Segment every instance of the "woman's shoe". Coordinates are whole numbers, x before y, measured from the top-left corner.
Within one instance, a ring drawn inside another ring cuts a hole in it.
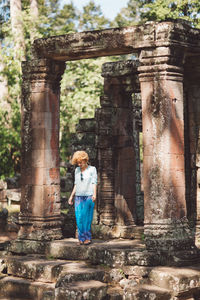
[[[84,243],[84,245],[88,245],[91,244],[91,240],[85,240]]]

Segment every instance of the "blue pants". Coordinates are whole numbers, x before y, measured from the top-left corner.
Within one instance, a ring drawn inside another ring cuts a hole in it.
[[[76,220],[78,231],[78,239],[83,242],[86,240],[91,240],[91,225],[93,217],[94,205],[95,205],[93,201],[92,200],[92,196],[75,196],[75,212]]]

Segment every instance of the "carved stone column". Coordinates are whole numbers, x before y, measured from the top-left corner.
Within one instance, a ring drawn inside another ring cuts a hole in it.
[[[22,99],[22,153],[21,170],[22,180],[21,184],[22,188],[22,195],[19,219],[20,227],[18,238],[21,239],[44,240],[58,239],[62,237],[60,219],[60,176],[59,165],[60,161],[59,156],[59,98],[60,88],[59,83],[64,70],[64,63],[61,63],[45,59],[24,62],[22,66],[23,70]]]
[[[186,134],[188,139],[188,143],[186,144],[187,158],[186,162],[187,168],[187,187],[187,195],[188,217],[192,227],[194,228],[196,235],[196,241],[199,245],[200,241],[200,104],[199,100],[200,96],[200,65],[198,55],[193,57],[187,57],[185,65],[185,91],[186,105],[185,109],[187,113],[187,123]]]
[[[134,236],[133,228],[135,227],[136,213],[136,163],[133,136],[133,117],[132,94],[136,87],[137,69],[133,61],[120,61],[122,62],[107,63],[102,66],[102,75],[104,78],[104,95],[101,99],[101,108],[98,113],[98,141],[99,155],[100,193],[100,223],[107,225],[114,225],[113,232],[113,236],[129,237]]]
[[[194,236],[192,235],[188,225],[185,192],[185,150],[184,127],[183,79],[183,68],[184,50],[177,47],[160,47],[150,50],[145,50],[141,51],[140,59],[139,76],[141,89],[142,105],[143,133],[144,157],[143,173],[144,179],[144,223],[145,241],[147,249],[157,251],[164,251],[167,255],[170,251],[185,250],[191,249],[194,244]]]
[[[107,98],[104,95],[101,99],[101,103],[102,109],[97,110],[96,117],[97,122],[98,126],[97,132],[98,138],[97,137],[98,159],[98,178],[99,176],[98,183],[99,181],[98,190],[98,209],[100,217],[100,224],[107,225],[111,226],[115,224],[115,218],[114,195],[114,160],[113,156],[114,156],[112,149],[112,131],[111,127],[112,111],[112,107],[108,104],[104,106],[104,102],[106,103]]]
[[[142,170],[141,155],[142,151],[141,147],[142,139],[142,115],[141,98],[141,94],[139,89],[137,93],[135,90],[132,96],[133,100],[133,129],[134,147],[135,151],[136,171],[136,209],[137,225],[143,225],[144,219],[144,200],[142,180]]]

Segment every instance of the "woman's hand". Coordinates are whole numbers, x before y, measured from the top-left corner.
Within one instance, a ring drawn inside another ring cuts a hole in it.
[[[96,199],[96,195],[94,194],[93,194],[92,199],[93,203]]]
[[[73,200],[76,190],[76,186],[75,184],[72,192],[68,200],[68,204],[71,205],[73,205]]]
[[[68,198],[68,203],[69,205],[73,205],[73,197],[70,196],[69,200]]]

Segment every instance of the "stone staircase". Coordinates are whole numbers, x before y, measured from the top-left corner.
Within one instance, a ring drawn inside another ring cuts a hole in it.
[[[9,251],[1,251],[0,256],[0,300],[11,300],[65,300],[63,299],[86,300],[197,300],[200,299],[200,264],[184,267],[170,267],[156,266],[153,254],[147,253],[143,242],[136,240],[112,240],[108,241],[96,240],[89,246],[78,246],[76,239],[63,239],[63,240],[47,242],[25,241],[17,240],[9,245]]]
[[[8,256],[4,259],[7,266],[7,276],[1,279],[0,286],[1,293],[4,297],[27,299],[82,299],[83,293],[87,299],[101,299],[106,295],[107,285],[103,283],[104,277],[104,271],[99,269],[94,268],[87,266],[86,262],[82,261],[77,261],[57,260],[42,258],[36,255],[32,256]]]

